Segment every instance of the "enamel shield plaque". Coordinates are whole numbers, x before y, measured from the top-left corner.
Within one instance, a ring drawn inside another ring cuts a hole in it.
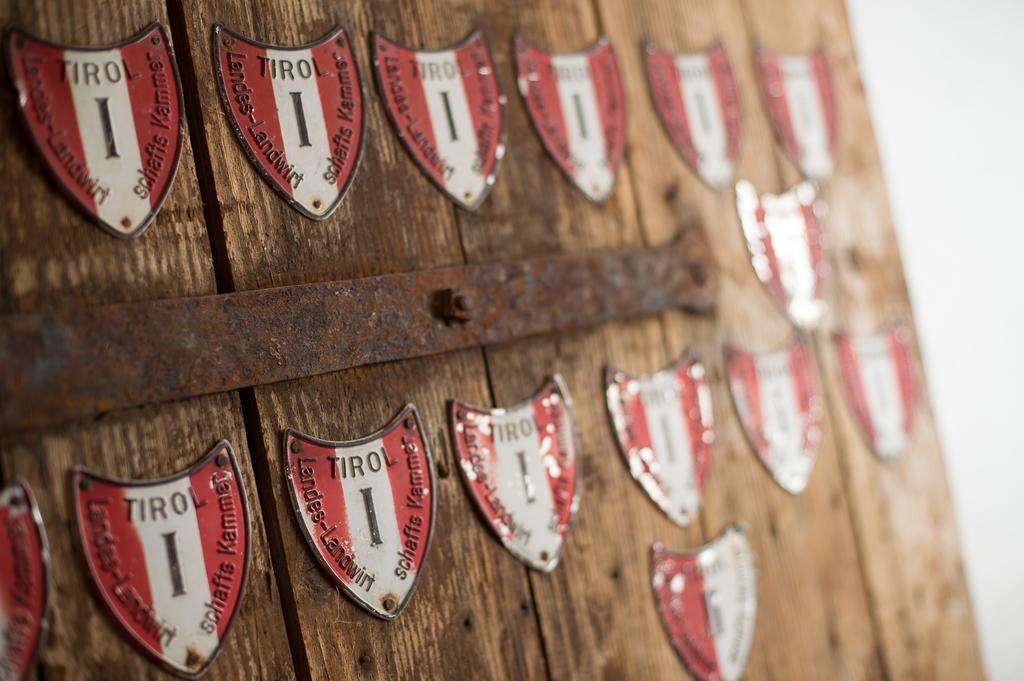
[[[0,490],[0,679],[14,681],[29,678],[36,655],[47,628],[48,610],[49,557],[46,538],[40,514],[27,484],[16,481]]]
[[[453,440],[464,482],[482,514],[507,549],[529,566],[537,570],[550,571],[557,566],[572,518],[578,505],[579,448],[574,429],[570,397],[560,377],[555,375],[528,401],[507,409],[487,409],[454,401],[449,405]]]
[[[76,467],[73,478],[73,496],[79,534],[88,567],[102,600],[127,637],[167,669],[188,677],[198,677],[210,666],[230,630],[245,590],[250,551],[249,514],[244,490],[233,451],[226,441],[221,442],[191,468],[163,479],[149,481],[115,480]]]
[[[615,433],[631,474],[666,515],[677,524],[685,526],[695,517],[699,509],[707,477],[713,440],[713,422],[710,390],[706,384],[704,365],[687,355],[674,367],[646,376],[632,376],[612,367],[606,373],[606,399]]]
[[[800,338],[784,349],[760,354],[747,353],[727,348],[727,369],[732,396],[743,428],[752,446],[777,483],[790,493],[798,494],[805,488],[814,465],[821,436],[820,425],[823,407],[818,376],[812,350],[805,340]]]
[[[653,44],[645,45],[647,75],[655,106],[662,122],[677,150],[707,185],[720,192],[733,181],[739,149],[741,126],[741,112],[738,92],[729,61],[722,43],[717,43],[707,51],[689,54],[673,54]]]
[[[836,112],[830,70],[824,51],[820,48],[809,54],[791,55],[779,54],[760,47],[757,51],[757,64],[762,92],[776,132],[787,152],[808,179],[820,184],[829,179],[834,170],[837,139]]]
[[[738,681],[742,676],[747,663],[756,625],[758,590],[756,563],[751,545],[743,528],[732,524],[714,541],[694,551],[676,552],[656,543],[652,548],[652,581],[659,613],[673,646],[693,676],[700,681]]]
[[[825,208],[816,200],[816,190],[810,182],[804,182],[779,195],[760,194],[750,182],[741,179],[736,185],[737,208],[754,271],[782,311],[799,327],[810,330],[817,325],[827,308],[824,298],[825,282],[829,271],[821,218]]]
[[[298,47],[270,45],[252,40],[221,25],[213,27],[216,73],[222,97],[230,122],[250,159],[267,182],[293,207],[305,216],[315,220],[325,219],[337,208],[351,184],[360,161],[363,139],[363,89],[349,38],[345,30],[338,26],[316,41]]]
[[[375,72],[388,115],[407,150],[426,175],[459,206],[472,210],[481,204],[494,184],[498,164],[504,154],[504,96],[487,40],[482,30],[478,28],[457,45],[437,50],[416,50],[402,45],[378,33],[373,33],[372,40]]]
[[[547,53],[520,36],[515,41],[518,87],[534,125],[546,149],[572,183],[591,200],[599,203],[605,201],[612,191],[624,155],[626,134],[626,104],[619,66],[612,45],[605,37],[585,52],[564,54]]]
[[[11,30],[7,44],[9,66],[18,94],[18,107],[38,150],[54,178],[74,204],[107,231],[119,237],[136,237],[148,227],[167,195],[177,169],[183,137],[183,107],[177,70],[163,26],[156,22],[128,41],[104,47],[71,47],[49,42],[17,29]]]
[[[909,332],[900,325],[881,333],[865,335],[837,334],[835,338],[843,381],[850,406],[866,439],[876,454],[885,461],[898,458],[907,447],[913,423],[916,400],[912,366]]]
[[[436,509],[436,498],[432,459],[415,406],[408,405],[381,431],[357,440],[336,442],[320,440],[288,429],[285,434],[286,476],[297,516],[312,551],[329,577],[359,605],[382,619],[392,620],[403,611],[415,590],[429,550]]]

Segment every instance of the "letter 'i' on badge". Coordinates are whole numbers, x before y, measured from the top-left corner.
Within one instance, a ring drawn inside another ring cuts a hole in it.
[[[598,203],[604,202],[612,192],[624,155],[626,133],[626,101],[619,67],[611,41],[603,37],[585,52],[559,54],[545,52],[518,35],[515,40],[518,87],[535,128],[548,152],[571,182],[591,200]]]
[[[797,494],[804,490],[814,465],[821,436],[820,424],[823,414],[823,400],[812,349],[804,337],[799,337],[788,346],[779,350],[757,354],[726,347],[726,362],[731,393],[740,420],[749,442],[778,484],[790,493]]]
[[[741,128],[741,112],[738,91],[724,46],[718,42],[705,52],[676,55],[650,43],[644,47],[648,81],[656,109],[665,128],[681,156],[709,187],[718,191],[725,189],[733,181],[739,151]]]
[[[656,543],[652,548],[652,581],[659,613],[672,644],[687,668],[698,681],[739,681],[747,664],[756,626],[758,595],[757,569],[753,550],[742,525],[731,525],[710,543],[694,551],[676,552]]]
[[[829,272],[822,222],[826,207],[816,198],[816,188],[809,182],[803,182],[779,195],[766,194],[760,195],[750,182],[741,179],[736,185],[737,209],[754,271],[778,306],[797,327],[811,330],[819,323],[827,308],[824,296],[825,283]]]
[[[829,179],[834,171],[837,142],[836,112],[829,64],[822,48],[808,54],[779,54],[764,48],[757,48],[757,68],[763,96],[776,133],[790,157],[796,162],[804,176],[820,185]]]
[[[76,467],[73,477],[73,498],[80,538],[87,565],[102,600],[126,636],[166,669],[192,679],[204,673],[217,655],[235,619],[246,585],[250,553],[249,516],[245,492],[230,443],[222,441],[191,468],[159,480],[116,480]]]
[[[913,376],[910,332],[904,325],[896,325],[883,332],[868,335],[836,334],[835,341],[848,402],[868,443],[879,458],[886,460],[894,460],[900,457],[907,447],[911,434],[916,406],[916,394]]]
[[[387,112],[397,134],[414,160],[428,177],[458,205],[469,210],[475,209],[483,202],[495,181],[497,167],[505,152],[505,99],[488,43],[482,29],[476,29],[458,44],[438,50],[415,50],[375,32],[371,36],[376,77]]]
[[[475,407],[456,400],[449,405],[453,441],[463,479],[479,510],[506,548],[531,568],[548,572],[557,567],[571,521],[578,505],[579,447],[573,420],[571,399],[560,376],[555,375],[531,398],[514,407],[498,409]]]
[[[43,40],[16,28],[9,32],[7,46],[9,68],[18,93],[19,111],[47,168],[73,203],[105,230],[118,237],[137,237],[149,226],[167,196],[178,166],[184,129],[183,105],[177,69],[163,25],[156,22],[123,43],[100,47],[71,47]]]
[[[25,482],[16,481],[0,490],[0,678],[15,681],[29,678],[38,651],[45,636],[48,624],[49,553],[41,516],[30,489]]]
[[[364,131],[364,92],[348,34],[343,28],[336,27],[316,41],[297,47],[271,45],[253,40],[217,23],[214,27],[215,67],[222,99],[233,128],[248,156],[264,178],[292,207],[310,219],[323,220],[331,215],[343,199],[354,178],[361,159]]]
[[[385,620],[394,620],[404,609],[413,595],[428,555],[436,511],[435,481],[432,458],[415,405],[406,405],[391,422],[382,429],[358,440],[336,442],[317,439],[290,429],[285,432],[284,448],[287,481],[297,518],[314,555],[332,581],[365,610]]]
[[[606,399],[614,430],[632,476],[670,519],[681,526],[688,525],[698,512],[706,483],[714,434],[710,391],[707,384],[703,365],[688,353],[674,367],[649,375],[635,377],[615,368],[606,370]]]

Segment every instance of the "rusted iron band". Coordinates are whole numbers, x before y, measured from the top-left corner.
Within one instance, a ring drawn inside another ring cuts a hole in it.
[[[584,255],[559,255],[512,262],[450,268],[209,296],[102,306],[63,313],[27,313],[0,319],[0,432],[34,429],[115,410],[299,378],[366,365],[506,342],[528,336],[576,329],[612,320],[651,314],[673,307],[705,314],[713,308],[716,280],[705,241],[691,231],[677,241],[659,248]]]

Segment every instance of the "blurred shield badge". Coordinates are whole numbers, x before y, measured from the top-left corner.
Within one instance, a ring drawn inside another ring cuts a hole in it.
[[[312,551],[329,578],[362,608],[385,620],[393,620],[404,610],[413,594],[428,555],[436,511],[436,497],[432,458],[415,405],[406,405],[385,428],[357,440],[335,442],[317,439],[290,429],[285,434],[286,477],[297,518]]]
[[[49,551],[41,514],[28,484],[18,479],[0,490],[0,678],[15,681],[31,678],[35,660],[48,627],[49,569]]]
[[[739,152],[741,131],[741,110],[738,91],[729,60],[723,45],[718,41],[705,52],[674,54],[650,42],[644,47],[648,82],[657,112],[674,145],[684,160],[710,188],[722,191],[733,182]]]
[[[912,430],[917,399],[913,375],[913,365],[910,332],[905,326],[898,324],[880,333],[857,335],[843,332],[834,335],[843,382],[850,407],[866,440],[878,457],[884,460],[897,460],[907,448]]]
[[[736,184],[736,205],[753,269],[778,306],[796,326],[806,330],[815,328],[826,311],[825,286],[829,271],[822,221],[825,208],[818,199],[815,187],[809,182],[803,182],[779,195],[760,194],[749,181],[741,180]]]
[[[699,510],[707,478],[714,436],[711,397],[703,364],[688,353],[672,367],[649,375],[633,376],[611,366],[606,372],[606,400],[616,437],[631,474],[660,509],[675,523],[684,527],[691,522]]]
[[[552,571],[559,562],[572,518],[578,505],[579,447],[574,427],[571,400],[561,377],[555,374],[530,398],[514,407],[493,409],[472,406],[456,400],[450,404],[453,443],[463,480],[483,517],[507,549],[532,569]]]
[[[156,22],[128,40],[102,47],[75,47],[51,42],[14,28],[8,33],[7,54],[12,80],[18,91],[18,108],[39,153],[54,179],[73,203],[108,233],[121,237],[137,237],[150,225],[167,195],[175,175],[181,151],[184,125],[183,106],[177,69],[163,25]]]
[[[361,159],[364,133],[364,92],[349,37],[345,30],[337,26],[317,40],[300,46],[281,46],[258,42],[219,24],[214,27],[214,60],[218,84],[231,125],[254,166],[286,202],[309,219],[322,220],[330,216],[342,201],[355,176]]]
[[[626,103],[619,65],[611,42],[604,36],[586,51],[575,53],[548,53],[521,36],[516,36],[515,43],[518,87],[535,128],[545,148],[565,175],[591,201],[603,203],[612,192],[625,152],[626,130]]]
[[[656,543],[652,548],[652,583],[660,616],[673,646],[688,669],[698,681],[739,681],[747,664],[756,626],[758,598],[758,583],[755,557],[745,529],[740,525],[731,525],[710,543],[693,551],[677,552]]]
[[[820,185],[829,179],[834,171],[836,162],[837,136],[836,112],[830,68],[824,50],[820,47],[809,54],[780,54],[762,47],[756,50],[757,70],[764,100],[777,135],[789,156],[794,160],[806,178]]]
[[[792,494],[798,494],[805,489],[814,465],[821,436],[820,425],[824,408],[819,379],[811,347],[805,338],[799,337],[789,345],[779,350],[756,354],[730,348],[726,349],[726,362],[730,389],[741,424],[752,447],[778,484]]]
[[[505,152],[505,99],[488,43],[482,29],[476,29],[456,45],[436,50],[415,50],[375,32],[372,36],[375,73],[386,110],[398,136],[414,160],[428,177],[456,204],[468,210],[475,209],[483,202],[494,183],[498,165]]]
[[[73,500],[79,534],[87,565],[102,601],[125,636],[166,669],[188,678],[198,677],[209,668],[230,631],[245,591],[250,555],[250,522],[246,497],[235,456],[229,443],[222,440],[196,464],[181,472],[156,480],[116,480],[76,467],[73,477]]]

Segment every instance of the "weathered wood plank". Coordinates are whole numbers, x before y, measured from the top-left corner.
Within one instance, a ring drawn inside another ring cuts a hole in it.
[[[155,477],[178,471],[203,456],[218,439],[229,438],[237,453],[251,504],[253,553],[248,592],[225,648],[206,679],[286,678],[293,675],[276,585],[269,559],[237,396],[224,395],[132,411],[55,430],[6,438],[0,444],[0,460],[6,474],[25,477],[37,493],[48,530],[53,562],[52,634],[42,656],[41,672],[45,678],[164,678],[169,676],[145,660],[116,628],[95,595],[78,544],[69,505],[68,481],[71,467],[77,463],[114,476]],[[25,136],[15,108],[15,96],[5,71],[0,84],[0,111],[8,141],[0,151],[0,184],[18,189],[6,192],[0,207],[0,271],[2,310],[23,311],[215,292],[212,261],[187,136],[176,182],[157,220],[143,236],[130,242],[114,238],[92,225],[63,199]],[[168,23],[163,2],[136,0],[113,7],[100,1],[39,3],[14,0],[0,2],[0,24],[17,24],[43,37],[75,44],[104,44],[125,39],[156,19]]]
[[[760,596],[758,628],[747,678],[878,678],[882,676],[844,490],[841,483],[834,426],[826,419],[818,459],[807,490],[795,498],[773,483],[744,437],[729,395],[721,353],[723,343],[760,352],[771,349],[790,339],[793,332],[753,273],[737,217],[733,189],[718,193],[706,187],[679,157],[659,122],[647,84],[640,43],[649,39],[674,52],[702,51],[721,38],[729,55],[740,92],[743,120],[738,177],[751,180],[763,191],[783,190],[773,163],[773,139],[754,83],[751,45],[738,2],[644,0],[624,5],[599,0],[603,20],[619,45],[628,80],[632,116],[631,165],[643,226],[655,243],[670,238],[680,224],[696,221],[704,225],[722,274],[716,323],[699,325],[683,315],[666,314],[666,334],[671,355],[694,343],[705,353],[713,391],[717,434],[703,524],[709,536],[729,522],[742,519],[750,528],[760,567]]]
[[[488,392],[482,354],[474,350],[432,358],[373,366],[255,390],[253,411],[274,512],[280,552],[278,565],[287,578],[286,600],[292,609],[293,627],[311,678],[416,678],[426,673],[435,678],[543,678],[546,673],[525,571],[486,536],[452,466],[443,402],[455,396],[486,403]],[[212,183],[234,281],[239,290],[279,284],[329,280],[381,273],[414,271],[464,262],[450,205],[414,165],[392,131],[374,84],[368,47],[368,33],[373,28],[408,44],[438,47],[459,40],[470,27],[451,21],[441,31],[424,28],[420,15],[424,8],[392,2],[353,2],[342,8],[331,2],[206,2],[191,3],[183,12],[195,67]],[[335,588],[316,563],[298,529],[283,478],[281,431],[288,426],[322,438],[351,439],[379,429],[408,401],[416,402],[424,419],[433,452],[442,474],[438,482],[438,519],[430,555],[410,606],[390,624],[367,615]],[[339,21],[351,31],[366,95],[366,154],[349,194],[331,219],[315,223],[299,216],[264,183],[243,153],[223,115],[210,60],[210,29],[215,19],[252,38],[279,44],[299,44],[318,38]]]
[[[489,375],[496,406],[515,404],[535,391],[548,373],[561,372],[574,398],[575,415],[582,442],[581,506],[570,531],[562,562],[552,574],[530,574],[553,678],[675,678],[683,672],[667,639],[653,603],[650,581],[649,550],[655,540],[679,547],[700,544],[704,538],[697,524],[682,530],[668,521],[630,477],[613,437],[604,400],[603,371],[607,362],[636,373],[659,370],[678,358],[666,356],[659,319],[649,318],[630,323],[610,324],[598,330],[518,343],[487,351]],[[541,144],[515,86],[512,38],[518,32],[540,47],[560,53],[587,49],[601,34],[598,18],[591,2],[564,0],[513,5],[471,4],[474,20],[486,25],[509,100],[507,110],[509,150],[491,197],[475,214],[459,212],[462,240],[471,263],[551,252],[576,253],[643,243],[637,220],[628,166],[623,168],[613,195],[603,207],[591,204],[562,175]],[[425,17],[425,24],[439,32],[452,21],[450,12],[440,11]],[[619,57],[634,46],[616,42]],[[638,102],[629,101],[631,112]]]
[[[928,400],[923,372],[917,378],[924,397],[919,404],[913,438],[901,462],[883,464],[869,450],[850,411],[830,335],[834,330],[873,333],[896,319],[913,326],[913,318],[880,162],[843,2],[743,0],[754,36],[772,49],[800,52],[822,44],[831,63],[839,130],[838,166],[822,193],[829,206],[827,229],[833,270],[832,313],[817,339],[820,357],[824,359],[830,405],[841,444],[841,467],[855,524],[881,652],[890,679],[972,679],[983,678],[982,664],[940,445]],[[779,150],[776,159],[785,178],[794,178],[797,170]]]

